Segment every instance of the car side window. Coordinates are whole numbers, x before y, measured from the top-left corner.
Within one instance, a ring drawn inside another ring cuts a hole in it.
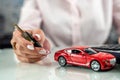
[[[79,50],[72,50],[72,53],[75,54],[80,54],[82,52]]]
[[[87,53],[91,53],[91,51],[87,49],[83,50]]]
[[[89,54],[93,54],[98,53],[96,51],[90,48],[86,48],[84,51]]]

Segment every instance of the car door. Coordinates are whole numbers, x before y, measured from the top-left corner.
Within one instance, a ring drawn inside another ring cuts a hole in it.
[[[80,64],[85,64],[86,62],[86,57],[84,53],[85,52],[81,52],[83,51],[77,49],[73,49],[71,52],[71,59],[73,63]]]

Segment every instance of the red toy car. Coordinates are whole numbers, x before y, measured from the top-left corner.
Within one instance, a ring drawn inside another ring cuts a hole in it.
[[[78,65],[83,66],[90,68],[95,71],[105,70],[110,69],[114,67],[116,63],[116,58],[111,54],[103,52],[98,52],[95,50],[89,47],[79,46],[81,47],[75,47],[63,49],[56,52],[54,56],[54,60],[58,61],[58,62],[62,67],[67,65],[68,64]]]

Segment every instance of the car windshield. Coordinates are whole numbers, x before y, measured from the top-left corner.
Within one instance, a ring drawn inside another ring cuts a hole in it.
[[[89,48],[85,48],[85,52],[91,55],[92,54],[96,54],[98,52],[94,50],[95,49]]]

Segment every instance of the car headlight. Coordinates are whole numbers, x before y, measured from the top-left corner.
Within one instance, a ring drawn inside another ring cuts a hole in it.
[[[114,59],[110,59],[110,64],[115,64],[116,62],[116,58],[112,58]]]

